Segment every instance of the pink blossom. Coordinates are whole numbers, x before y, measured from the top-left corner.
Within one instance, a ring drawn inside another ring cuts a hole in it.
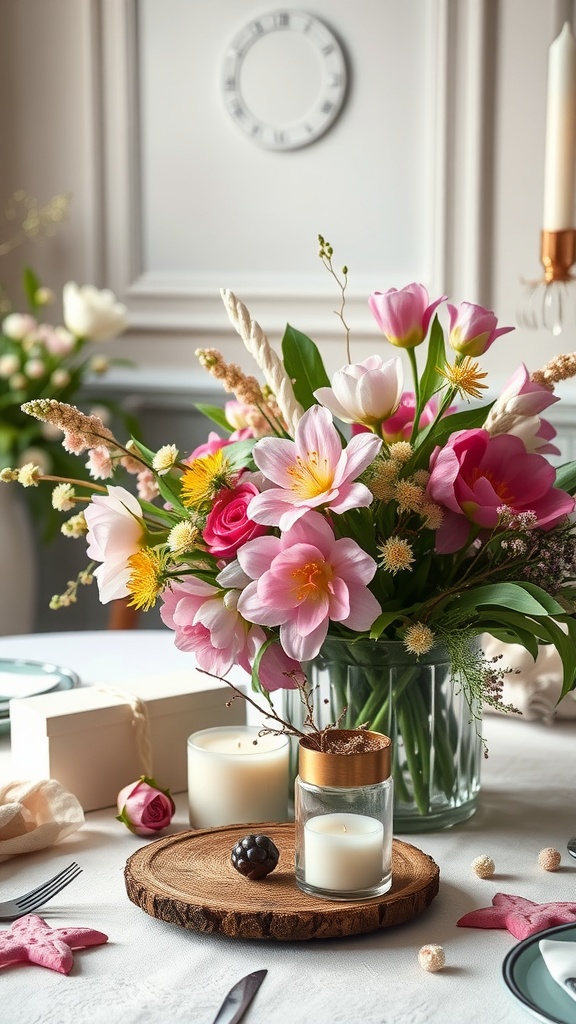
[[[280,438],[264,438],[257,442],[253,450],[254,460],[267,479],[280,486],[270,488],[253,498],[248,508],[248,515],[258,523],[288,529],[311,508],[326,507],[339,514],[351,508],[368,507],[373,496],[365,485],[353,482],[373,460],[381,446],[381,441],[373,435],[361,434],[352,438],[344,449],[329,411],[320,406],[313,406],[304,413],[297,426],[294,441]]]
[[[373,427],[392,414],[398,407],[402,391],[403,376],[401,360],[396,357],[385,362],[376,354],[359,363],[346,365],[334,374],[331,387],[323,387],[316,390],[314,396],[320,404],[327,408],[344,423],[361,423]]]
[[[187,576],[180,582],[175,582],[163,592],[160,613],[163,623],[176,632],[175,644],[178,649],[193,652],[200,668],[223,677],[235,663],[249,669],[247,654],[247,635],[249,627],[236,610],[238,591],[225,591],[193,576]]]
[[[203,457],[225,447],[231,443],[229,439],[220,437],[215,431],[210,431],[207,441],[195,448],[184,461],[188,464],[192,463],[195,459]]]
[[[254,413],[256,407],[245,403],[241,403],[236,400],[226,402],[224,408],[225,416],[227,421],[235,430],[250,429],[249,415]]]
[[[494,313],[479,305],[463,301],[459,307],[447,303],[447,308],[449,312],[449,343],[456,352],[471,357],[476,357],[484,354],[498,337],[513,330],[513,327],[497,328],[497,319]]]
[[[421,284],[413,283],[399,290],[392,288],[383,293],[376,291],[370,295],[368,302],[371,311],[381,331],[393,345],[403,348],[412,348],[421,344],[426,337],[433,313],[446,296],[441,297],[430,304],[428,290]]]
[[[499,520],[499,508],[506,506],[516,513],[531,511],[536,515],[538,528],[549,530],[574,509],[575,501],[568,493],[554,487],[555,470],[542,455],[527,453],[524,444],[519,438],[506,434],[493,437],[484,429],[462,430],[451,436],[444,447],[435,449],[430,464],[431,474],[427,488],[429,496],[444,508],[444,517],[436,537],[436,550],[445,555],[464,548],[469,540],[471,524],[483,529],[495,529]]]
[[[203,532],[203,538],[211,554],[218,558],[233,558],[239,546],[251,539],[265,533],[267,528],[247,517],[247,507],[252,499],[259,493],[258,489],[252,482],[240,482],[236,487],[222,489],[215,498]]]
[[[175,805],[168,789],[161,789],[154,779],[142,775],[139,780],[123,788],[118,795],[117,800],[118,815],[117,819],[125,824],[135,835],[146,836],[152,835],[167,827],[170,823],[175,812]]]
[[[87,541],[87,551],[88,557],[102,563],[93,571],[98,583],[100,601],[105,604],[112,600],[128,596],[127,584],[131,573],[128,559],[139,550],[142,545],[144,534],[142,510],[136,498],[123,487],[108,485],[108,495],[94,495],[85,511],[85,518],[88,526]]]
[[[277,641],[270,644],[264,652],[258,666],[258,676],[260,684],[268,691],[274,691],[280,689],[294,689],[299,685],[304,685],[306,679],[299,662],[289,657]],[[258,625],[253,625],[248,633],[247,642],[247,651],[250,670],[253,665],[259,650],[267,638],[263,630]]]
[[[327,634],[330,621],[339,622],[353,631],[363,631],[370,627],[380,612],[380,605],[367,586],[376,571],[376,563],[354,540],[347,538],[336,539],[329,524],[321,514],[312,511],[305,514],[280,537],[270,536],[249,542],[238,551],[238,560],[243,570],[253,581],[242,592],[238,601],[238,610],[246,619],[268,627],[280,626],[280,642],[287,655],[299,662],[310,660],[317,655]]]
[[[144,501],[153,501],[159,496],[159,488],[156,475],[150,468],[147,467],[138,471],[136,479],[137,481],[137,492],[140,499]]]
[[[101,480],[110,478],[113,474],[114,470],[114,465],[112,460],[110,451],[102,446],[100,446],[89,450],[88,459],[86,466],[92,478],[96,480]]]
[[[384,440],[389,444],[399,441],[409,440],[412,434],[416,404],[416,395],[412,392],[405,392],[402,396],[398,409],[392,416],[383,421],[380,428]],[[421,414],[419,422],[420,431],[433,422],[437,415],[439,406],[438,400],[432,397],[426,404]],[[453,412],[455,407],[450,407],[445,414]]]
[[[34,340],[42,343],[50,354],[56,356],[65,356],[71,353],[75,348],[77,344],[77,340],[66,328],[62,327],[56,328],[48,324],[40,324],[33,334]]]
[[[542,385],[531,380],[526,366],[522,363],[509,379],[499,397],[492,407],[485,423],[485,427],[492,436],[504,433],[514,434],[522,439],[528,451],[543,454],[560,454],[558,447],[549,443],[556,435],[556,431],[550,422],[540,417],[539,413],[560,400],[551,391]]]

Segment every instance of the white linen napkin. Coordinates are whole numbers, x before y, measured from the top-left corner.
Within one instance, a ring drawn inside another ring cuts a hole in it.
[[[542,938],[539,942],[539,948],[547,968],[553,978],[563,989],[569,995],[576,1001],[576,941],[561,941]]]
[[[500,669],[511,669],[505,674],[502,699],[505,704],[511,704],[520,711],[524,720],[541,720],[550,725],[555,718],[576,718],[576,691],[570,691],[558,705],[558,700],[562,687],[562,662],[556,650],[552,645],[540,646],[538,657],[534,660],[531,654],[520,645],[503,643],[485,633],[482,638],[482,646],[485,656],[489,659],[503,655],[496,664]],[[488,712],[494,711],[489,705],[483,709]]]
[[[0,863],[18,854],[39,850],[55,843],[77,830],[84,822],[84,812],[76,797],[55,780],[14,781],[0,787]]]

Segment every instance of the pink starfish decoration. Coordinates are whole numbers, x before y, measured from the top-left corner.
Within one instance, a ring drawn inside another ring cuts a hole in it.
[[[0,967],[15,962],[30,962],[68,975],[73,965],[72,949],[104,944],[108,938],[105,934],[90,928],[77,927],[52,929],[40,916],[30,914],[18,919],[6,930],[0,933]]]
[[[457,926],[483,928],[506,929],[518,939],[523,939],[542,930],[565,923],[576,923],[576,902],[555,902],[538,904],[519,896],[497,893],[492,900],[493,906],[476,910],[465,915],[457,921]]]

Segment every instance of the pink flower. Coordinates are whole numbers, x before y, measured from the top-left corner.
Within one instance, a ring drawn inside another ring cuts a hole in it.
[[[215,499],[207,519],[203,534],[203,538],[211,554],[218,558],[233,558],[239,546],[251,539],[266,533],[266,528],[248,518],[246,509],[249,503],[259,492],[257,487],[251,482],[240,482],[235,488],[222,488]]]
[[[492,436],[504,433],[513,434],[521,438],[527,450],[541,454],[561,454],[557,446],[549,443],[556,435],[556,430],[548,421],[540,417],[539,413],[560,400],[552,392],[542,385],[531,380],[526,366],[522,363],[507,382],[500,396],[493,406],[486,420],[485,427]]]
[[[242,591],[237,607],[244,618],[264,626],[280,626],[280,642],[287,655],[299,662],[310,660],[317,655],[327,634],[329,621],[339,622],[355,631],[368,630],[380,612],[380,605],[367,587],[376,570],[376,562],[350,538],[336,539],[327,521],[318,512],[308,512],[280,537],[268,536],[248,543],[238,551],[238,560],[243,570],[253,581]]]
[[[402,396],[399,406],[395,414],[385,420],[380,427],[385,441],[390,444],[398,441],[409,440],[412,434],[416,404],[416,395],[411,392],[405,392]],[[420,430],[432,423],[437,415],[439,404],[436,399],[432,398],[427,403],[422,411],[419,422]],[[453,411],[451,407],[447,412]]]
[[[108,495],[94,495],[85,511],[85,518],[88,525],[87,542],[87,557],[103,563],[93,571],[98,583],[100,602],[105,603],[115,599],[128,596],[127,585],[131,572],[128,562],[129,557],[137,552],[142,545],[144,530],[141,507],[136,498],[123,487],[108,485]]]
[[[274,691],[280,689],[295,689],[298,685],[302,685],[307,681],[299,662],[289,657],[278,642],[273,642],[266,649],[258,665],[258,676],[260,684],[268,691]],[[248,670],[251,670],[259,650],[267,638],[263,630],[259,626],[255,625],[249,630],[247,644]]]
[[[229,439],[220,437],[215,431],[210,431],[207,441],[195,448],[187,457],[184,461],[188,464],[192,463],[195,459],[203,457],[225,447],[231,443]]]
[[[442,449],[436,448],[430,463],[431,474],[427,489],[429,496],[444,508],[444,518],[437,533],[436,550],[444,555],[464,548],[468,541],[471,523],[483,529],[495,529],[499,520],[499,508],[506,506],[516,513],[531,511],[537,516],[537,527],[546,530],[551,528],[574,509],[575,501],[568,493],[554,487],[555,470],[543,456],[527,453],[524,444],[519,438],[506,434],[492,438],[486,429],[462,430],[453,435]]]
[[[448,339],[451,346],[455,351],[463,355],[474,357],[484,354],[498,337],[513,330],[514,327],[496,328],[497,319],[494,313],[479,305],[467,302],[463,302],[458,308],[448,303],[450,333]]]
[[[90,449],[88,459],[86,466],[91,477],[96,480],[100,480],[107,479],[113,476],[114,468],[110,452],[107,448],[101,446]]]
[[[254,461],[268,479],[279,486],[270,488],[253,498],[248,508],[248,515],[258,523],[288,529],[311,508],[326,507],[339,514],[351,508],[368,507],[373,496],[365,485],[353,482],[373,460],[381,446],[381,441],[373,435],[361,434],[352,438],[344,449],[329,411],[320,406],[313,406],[304,413],[297,426],[294,441],[280,438],[264,438],[257,442],[253,450]]]
[[[380,356],[374,355],[359,363],[346,365],[335,373],[332,380],[332,387],[323,387],[316,390],[314,396],[320,404],[326,407],[343,422],[352,423],[360,423],[374,427],[393,413],[398,407],[402,391],[403,376],[401,359],[396,357],[384,363]]]
[[[427,334],[432,316],[437,307],[447,296],[442,296],[430,304],[427,290],[422,284],[413,283],[399,290],[393,288],[383,293],[375,291],[370,296],[368,302],[371,311],[380,329],[389,341],[397,347],[412,348],[422,343]]]
[[[175,805],[168,789],[160,789],[155,780],[146,776],[141,776],[140,780],[123,788],[118,795],[117,800],[118,814],[117,819],[125,824],[133,834],[144,836],[152,835],[167,827],[170,823],[175,812]]]
[[[240,664],[246,671],[250,671],[248,652],[250,626],[237,611],[238,590],[223,590],[193,576],[186,576],[182,582],[174,583],[162,593],[163,604],[160,610],[161,620],[176,633],[175,644],[178,649],[193,652],[200,668],[219,676],[225,676],[233,665]]]

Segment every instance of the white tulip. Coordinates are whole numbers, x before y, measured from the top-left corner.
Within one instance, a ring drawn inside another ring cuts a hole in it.
[[[109,339],[125,330],[127,324],[126,307],[118,302],[111,290],[100,290],[91,285],[80,287],[75,282],[68,282],[63,288],[63,318],[66,326],[77,338],[88,338],[94,341],[101,341]]]

